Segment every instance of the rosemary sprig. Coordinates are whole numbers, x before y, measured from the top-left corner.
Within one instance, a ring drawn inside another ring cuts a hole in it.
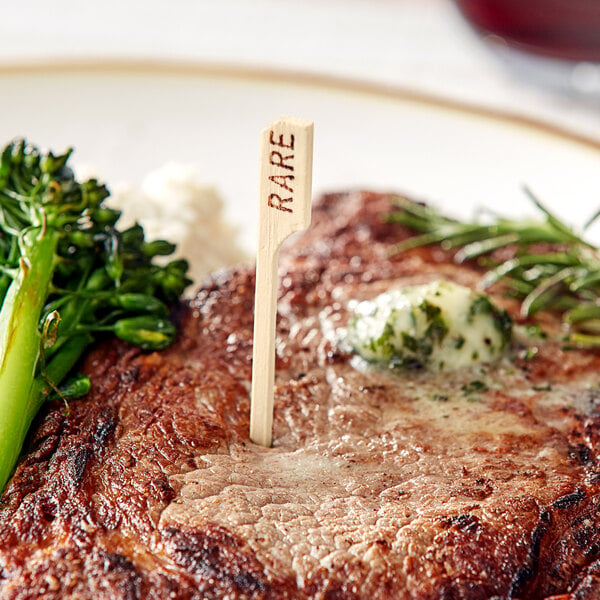
[[[558,311],[569,332],[571,342],[581,345],[600,346],[600,249],[590,243],[546,208],[527,188],[527,194],[542,215],[542,219],[523,218],[518,220],[495,216],[492,223],[459,221],[445,216],[432,207],[416,203],[404,198],[394,199],[398,209],[387,215],[387,220],[407,226],[420,234],[405,240],[395,246],[391,252],[397,253],[421,246],[436,243],[447,249],[457,249],[455,261],[476,260],[488,269],[482,280],[482,287],[486,288],[500,282],[508,294],[521,300],[521,313],[524,318],[545,310]],[[509,246],[514,249],[511,260],[500,262],[494,258],[494,252]],[[600,216],[599,210],[586,222],[586,229]]]

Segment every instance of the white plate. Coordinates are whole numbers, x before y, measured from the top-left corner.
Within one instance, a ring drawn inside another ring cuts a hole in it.
[[[407,92],[348,81],[320,79],[279,72],[267,72],[184,64],[126,64],[120,62],[97,64],[24,65],[0,69],[0,141],[23,135],[39,145],[60,150],[75,145],[74,164],[94,167],[110,186],[125,181],[138,183],[146,173],[171,160],[195,165],[200,179],[215,184],[226,199],[230,218],[241,226],[245,243],[252,248],[256,226],[259,130],[282,113],[307,118],[315,121],[314,193],[359,187],[410,193],[462,216],[483,205],[510,214],[532,211],[521,189],[526,184],[549,206],[573,223],[581,223],[600,203],[600,144],[532,121],[463,106]]]

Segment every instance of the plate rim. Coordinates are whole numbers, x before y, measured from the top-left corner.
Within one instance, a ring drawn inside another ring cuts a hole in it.
[[[600,153],[600,139],[574,131],[565,126],[555,124],[547,120],[525,115],[512,110],[496,108],[477,103],[454,99],[440,94],[432,93],[405,86],[339,75],[325,74],[297,69],[289,69],[224,62],[178,59],[135,58],[59,59],[53,58],[15,61],[0,63],[0,78],[19,75],[70,74],[109,74],[152,75],[200,78],[216,78],[270,84],[284,84],[335,92],[346,92],[375,99],[396,101],[416,106],[446,111],[468,117],[472,117],[537,133]]]

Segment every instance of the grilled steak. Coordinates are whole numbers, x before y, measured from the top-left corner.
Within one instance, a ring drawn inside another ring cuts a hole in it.
[[[0,508],[0,596],[4,599],[47,598],[191,598],[452,599],[514,598],[595,599],[600,598],[600,438],[600,352],[568,349],[555,337],[536,341],[537,353],[516,344],[501,363],[446,373],[398,372],[362,367],[338,340],[348,318],[348,300],[371,298],[392,285],[416,284],[441,277],[474,286],[482,276],[476,265],[456,265],[441,247],[415,249],[402,256],[389,257],[389,246],[411,233],[380,218],[392,206],[385,195],[350,193],[325,196],[316,205],[311,230],[288,246],[282,261],[279,312],[273,448],[256,447],[248,438],[254,272],[250,268],[216,274],[178,314],[182,334],[175,347],[149,355],[118,342],[106,342],[89,356],[83,368],[94,379],[90,396],[70,403],[68,415],[60,403],[49,405],[34,426],[27,451],[5,493]],[[495,301],[515,313],[515,306],[499,296]],[[543,326],[554,331],[558,325],[547,315]]]

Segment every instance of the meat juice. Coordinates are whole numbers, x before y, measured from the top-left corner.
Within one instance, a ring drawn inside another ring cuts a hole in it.
[[[497,35],[510,45],[540,54],[576,61],[600,61],[600,0],[454,0],[467,20],[482,33]]]

